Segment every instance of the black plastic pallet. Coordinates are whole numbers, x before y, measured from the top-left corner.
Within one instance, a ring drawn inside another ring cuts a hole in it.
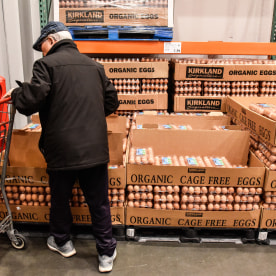
[[[223,228],[191,228],[157,227],[148,227],[126,226],[126,240],[132,241],[131,240],[140,242],[153,241],[175,241],[181,243],[186,243],[190,242],[195,243],[213,243],[217,242],[224,243],[234,243],[238,244],[251,243],[256,243],[256,239],[258,234],[258,229],[245,229]]]
[[[40,223],[18,222],[14,222],[14,226],[19,232],[24,234],[24,236],[28,237],[48,237],[49,233],[49,224],[47,223]],[[72,237],[84,239],[94,239],[94,237],[91,230],[91,225],[87,224],[73,224],[71,232],[72,233]],[[124,241],[125,239],[125,225],[112,225],[112,229],[114,238],[119,241]]]
[[[269,245],[276,245],[276,229],[259,229],[257,238],[256,240],[258,244]]]
[[[156,41],[171,41],[173,37],[173,29],[168,27],[139,26],[85,26],[83,27],[69,27],[69,30],[72,36],[73,40],[87,40],[116,41],[120,41],[135,40],[139,41],[143,40]]]

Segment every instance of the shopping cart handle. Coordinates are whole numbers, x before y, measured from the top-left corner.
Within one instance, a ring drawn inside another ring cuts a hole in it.
[[[11,97],[7,97],[5,98],[1,98],[0,100],[0,104],[7,103],[11,102]]]

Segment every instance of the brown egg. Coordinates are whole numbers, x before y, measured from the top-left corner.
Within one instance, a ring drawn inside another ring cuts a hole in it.
[[[18,191],[18,187],[16,186],[12,186],[12,191],[13,193],[17,193]]]
[[[216,194],[214,199],[216,200],[214,201],[218,203],[219,201],[220,203],[221,197],[219,194]]]
[[[131,192],[134,190],[134,189],[133,185],[128,185],[127,188],[128,191]]]
[[[215,187],[209,187],[209,192],[211,193],[215,192]]]
[[[43,194],[45,190],[44,187],[38,187],[38,193]]]
[[[213,202],[215,199],[214,195],[210,194],[209,196],[208,194],[208,200],[209,202]]]
[[[25,187],[23,186],[19,186],[19,190],[21,193],[25,192]]]
[[[243,202],[240,206],[240,210],[243,211],[245,211],[247,207],[248,206],[244,203]]]
[[[233,187],[229,187],[228,189],[228,193],[230,193],[230,194],[234,193],[234,188]]]
[[[181,190],[183,194],[187,193],[189,189],[188,188],[187,186],[183,186]]]
[[[154,190],[153,188],[154,192],[158,193],[159,191],[160,193],[160,187],[158,186],[154,186]]]
[[[134,205],[133,201],[128,201],[128,207],[134,207]]]
[[[38,192],[38,188],[35,186],[31,188],[32,193],[37,193]]]
[[[48,194],[50,194],[50,187],[45,187],[45,192]]]
[[[19,193],[13,193],[13,199],[15,200],[19,199]]]
[[[181,206],[181,210],[186,210],[187,209],[187,205],[184,203],[182,203]]]
[[[199,187],[194,187],[194,193],[198,195],[200,194],[201,190],[201,188]]]
[[[237,194],[242,194],[243,192],[243,188],[239,187],[238,189],[237,187]]]
[[[234,209],[235,211],[239,211],[240,209],[240,204],[234,204]]]
[[[47,202],[50,202],[51,200],[51,195],[49,194],[47,194],[45,198],[46,203]]]
[[[151,185],[147,185],[147,189],[150,193],[153,189],[153,186]]]
[[[23,194],[20,194],[19,198],[21,201],[25,201],[26,197],[25,194],[21,193]]]
[[[235,202],[240,202],[241,201],[241,197],[238,195],[236,195],[235,198]]]
[[[214,205],[211,203],[209,203],[208,206],[208,210],[211,211],[214,209]]]

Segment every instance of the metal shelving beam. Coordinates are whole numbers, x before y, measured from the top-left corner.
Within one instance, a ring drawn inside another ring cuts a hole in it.
[[[205,55],[268,55],[266,56],[276,55],[276,43],[242,42],[224,42],[220,41],[200,42],[186,42],[177,42],[181,44],[181,49],[176,54]],[[165,51],[164,50],[165,43],[175,43],[175,42],[131,41],[75,41],[80,52],[87,54],[161,54],[173,54]]]
[[[41,30],[48,22],[50,11],[52,0],[39,0],[39,4],[40,18],[40,24]]]

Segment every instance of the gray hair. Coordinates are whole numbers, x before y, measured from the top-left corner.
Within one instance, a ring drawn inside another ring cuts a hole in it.
[[[70,32],[68,31],[61,31],[53,34],[49,34],[48,37],[52,37],[55,41],[59,41],[65,39],[71,39],[72,41],[72,37]]]

